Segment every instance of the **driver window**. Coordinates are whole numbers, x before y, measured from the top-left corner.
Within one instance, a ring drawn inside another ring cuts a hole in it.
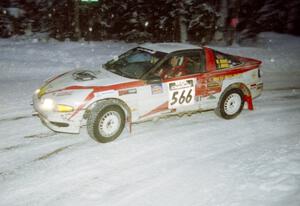
[[[166,60],[160,67],[156,73],[156,75],[158,75],[163,79],[168,79],[183,76],[189,75],[202,72],[202,68],[204,68],[204,66],[201,60],[201,56],[199,51],[191,53],[175,55]]]

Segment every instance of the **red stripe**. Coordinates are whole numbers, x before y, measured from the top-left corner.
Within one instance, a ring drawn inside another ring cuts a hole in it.
[[[149,116],[154,114],[168,109],[168,102],[166,102],[162,104],[157,107],[144,115],[139,118],[145,118],[143,117]]]
[[[221,70],[215,71],[211,73],[210,72],[210,76],[215,77],[227,75],[231,75],[243,73],[251,70],[257,68],[257,66],[255,65],[250,65],[252,66],[248,66],[248,68],[243,67],[239,67],[231,69]]]
[[[67,90],[86,90],[91,89],[95,92],[99,92],[111,90],[127,89],[128,88],[137,87],[145,85],[144,81],[133,81],[135,82],[131,82],[118,84],[106,86],[69,86],[62,89],[57,90],[49,92],[50,93],[62,91]]]
[[[86,98],[85,98],[83,103],[80,105],[79,106],[74,112],[68,119],[69,120],[73,117],[80,111],[81,111],[88,102],[89,101],[94,98],[94,92],[92,92],[88,94]]]

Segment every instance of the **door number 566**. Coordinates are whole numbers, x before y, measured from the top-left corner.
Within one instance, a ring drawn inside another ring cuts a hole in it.
[[[173,92],[173,94],[171,100],[170,105],[173,106],[177,104],[183,105],[187,105],[190,104],[193,98],[192,92],[194,91],[191,89],[189,90],[181,90]]]

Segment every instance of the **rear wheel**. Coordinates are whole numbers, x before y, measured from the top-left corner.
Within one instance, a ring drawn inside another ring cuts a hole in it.
[[[239,89],[232,89],[225,93],[222,98],[217,109],[216,108],[216,113],[220,116],[225,119],[232,119],[239,115],[240,114],[242,110],[244,105],[244,101],[243,96],[244,98],[243,92]]]
[[[87,124],[87,129],[90,136],[95,140],[99,142],[104,143],[110,142],[116,139],[122,132],[124,128],[125,122],[125,114],[121,107],[114,105],[109,105],[107,106],[99,104],[101,105],[96,105],[88,119]]]

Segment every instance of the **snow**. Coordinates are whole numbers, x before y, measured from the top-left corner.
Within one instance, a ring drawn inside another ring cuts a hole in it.
[[[108,144],[99,144],[89,138],[84,127],[80,135],[60,134],[53,133],[43,126],[37,118],[31,116],[31,96],[35,89],[49,76],[75,68],[87,67],[96,69],[101,64],[119,54],[137,45],[111,41],[101,42],[66,42],[13,39],[0,39],[0,138],[0,205],[120,205],[203,205],[207,206],[224,205],[236,206],[269,205],[279,206],[283,205],[298,206],[300,201],[300,58],[300,37],[270,33],[263,33],[258,44],[251,47],[242,47],[238,45],[217,48],[221,51],[260,59],[263,63],[263,74],[265,89],[262,96],[254,101],[255,111],[244,110],[238,118],[229,121],[221,119],[212,112],[207,112],[190,116],[176,117],[134,125],[131,135],[126,129],[118,140]]]

